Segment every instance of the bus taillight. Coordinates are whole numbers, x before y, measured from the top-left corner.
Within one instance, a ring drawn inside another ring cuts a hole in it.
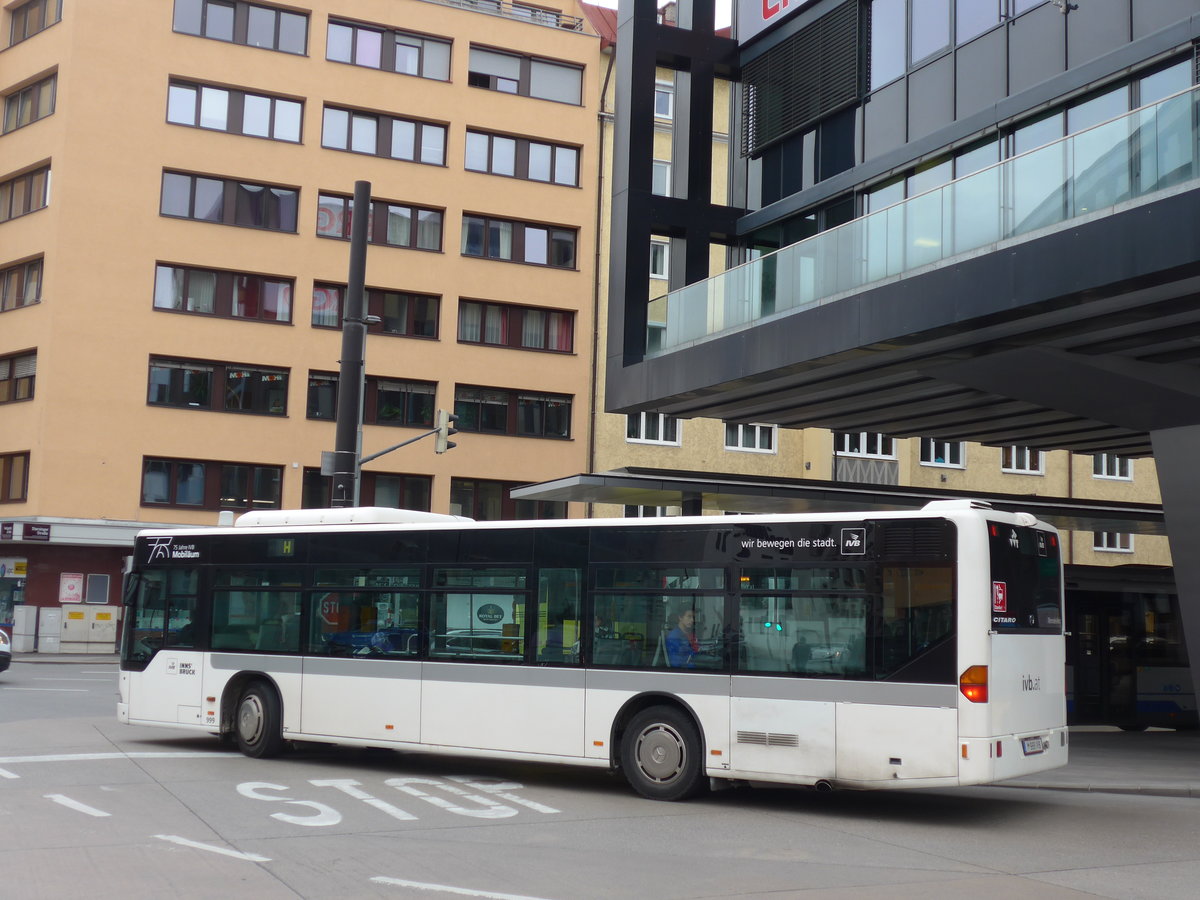
[[[988,701],[988,666],[976,665],[968,668],[960,675],[959,684],[961,693],[970,701],[976,703],[984,703]]]

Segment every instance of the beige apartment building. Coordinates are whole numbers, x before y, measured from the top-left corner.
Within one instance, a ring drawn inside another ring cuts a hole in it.
[[[587,468],[597,254],[599,41],[574,2],[323,0],[288,6],[242,0],[144,0],[116,4],[66,0],[29,0],[5,6],[0,17],[0,94],[5,104],[0,166],[0,623],[8,605],[118,604],[121,563],[138,528],[156,524],[214,525],[222,511],[328,505],[329,479],[320,472],[322,451],[332,450],[353,192],[357,180],[371,182],[362,454],[374,453],[432,429],[439,408],[459,414],[457,448],[435,455],[432,439],[418,441],[364,466],[359,503],[457,513],[482,519],[580,515],[582,504],[513,502],[507,488]]]

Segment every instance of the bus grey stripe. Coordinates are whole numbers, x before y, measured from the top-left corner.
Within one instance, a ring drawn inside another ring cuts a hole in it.
[[[578,688],[584,687],[584,670],[577,668],[538,667],[491,665],[476,665],[468,663],[435,663],[425,662],[422,669],[424,681],[460,683],[478,683],[520,686]]]
[[[209,665],[215,670],[257,670],[269,673],[294,674],[302,674],[302,661],[300,657],[293,656],[271,655],[248,653],[231,654],[214,652],[210,656]]]
[[[662,691],[667,693],[715,696],[728,696],[730,691],[730,679],[728,675],[658,671],[626,671],[588,670],[586,685],[588,689],[611,690],[630,692]]]
[[[799,700],[855,703],[890,706],[905,706],[938,708],[957,707],[957,686],[907,683],[842,681],[796,678],[753,678],[734,676],[731,694],[737,698],[778,700]]]

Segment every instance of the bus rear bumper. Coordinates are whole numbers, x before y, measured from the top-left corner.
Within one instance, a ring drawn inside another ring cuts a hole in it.
[[[965,785],[997,782],[1058,768],[1068,763],[1069,739],[1067,728],[1063,726],[1035,731],[981,738],[961,738],[960,743],[960,783]]]

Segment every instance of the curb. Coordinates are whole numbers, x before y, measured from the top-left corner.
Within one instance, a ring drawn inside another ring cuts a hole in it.
[[[1058,791],[1092,793],[1131,794],[1180,798],[1191,798],[1200,799],[1200,785],[1130,784],[1083,783],[1077,784],[1032,782],[1022,783],[997,783],[990,786],[1025,789],[1054,790]]]

